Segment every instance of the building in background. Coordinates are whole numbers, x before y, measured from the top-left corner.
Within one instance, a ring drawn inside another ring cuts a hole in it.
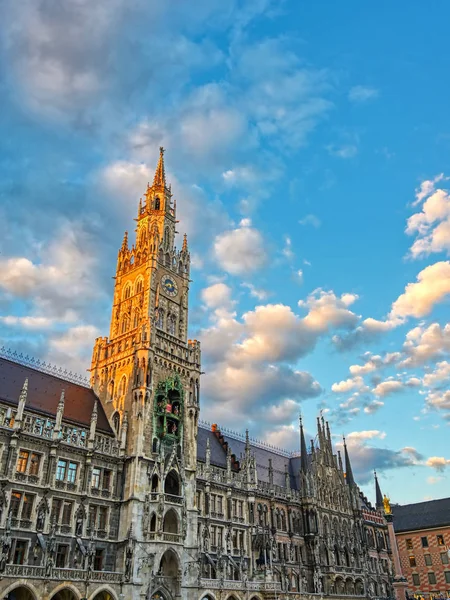
[[[175,246],[176,206],[165,177],[163,149],[153,179],[138,207],[135,239],[130,247],[127,233],[119,250],[109,337],[97,338],[93,349],[90,384],[84,384],[75,377],[20,356],[4,353],[0,363],[0,598],[11,600],[177,600],[270,600],[281,597],[302,598],[311,595],[341,597],[392,597],[392,570],[389,531],[382,506],[373,507],[357,487],[345,442],[343,457],[333,449],[329,424],[318,418],[316,437],[307,444],[301,423],[299,429],[299,453],[289,453],[199,421],[201,360],[200,343],[187,336],[190,257],[186,235],[179,251]]]
[[[442,595],[450,598],[450,498],[446,498],[401,506],[397,505],[393,507],[394,517],[393,521],[403,572],[407,579],[409,595],[431,596]]]

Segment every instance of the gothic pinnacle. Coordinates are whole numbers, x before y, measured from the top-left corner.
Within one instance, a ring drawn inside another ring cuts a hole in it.
[[[184,235],[182,248],[182,252],[187,252],[188,248],[187,235],[186,232]]]
[[[155,173],[153,182],[153,186],[166,186],[165,174],[164,161],[164,149],[161,145],[160,150],[160,154],[158,164]]]
[[[129,232],[125,231],[122,246],[122,250],[128,250],[128,233]]]

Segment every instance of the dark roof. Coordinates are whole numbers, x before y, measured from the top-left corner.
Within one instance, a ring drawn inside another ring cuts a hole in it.
[[[294,489],[299,489],[299,480],[300,458],[296,457],[289,458],[269,448],[264,448],[254,444],[250,440],[251,452],[255,457],[258,476],[259,481],[269,483],[269,458],[272,462],[273,474],[273,484],[284,488],[286,483],[285,478],[286,465],[290,474],[291,486]],[[209,430],[204,427],[200,426],[198,430],[197,447],[197,455],[199,460],[204,462],[206,457],[206,447],[207,439],[209,439],[211,454],[211,464],[222,468],[226,468],[226,452],[219,440],[213,431]],[[236,455],[236,460],[241,461],[245,454],[245,440],[240,440],[223,433],[223,440],[228,443],[232,453]]]
[[[197,458],[205,463],[206,457],[206,450],[207,440],[209,439],[211,455],[211,464],[219,467],[226,468],[226,453],[216,436],[213,432],[202,427],[198,427],[197,448]]]
[[[80,385],[3,358],[0,358],[0,400],[12,405],[17,405],[18,401],[25,379],[28,378],[28,394],[25,408],[42,414],[55,416],[63,388],[65,393],[65,402],[63,420],[89,427],[93,407],[97,397],[92,389]],[[105,433],[113,434],[102,405],[98,401],[98,408],[97,429]]]
[[[450,525],[450,498],[443,498],[445,499],[433,500],[414,504],[404,505],[396,505],[392,507],[394,528],[396,532],[409,531],[431,528]]]

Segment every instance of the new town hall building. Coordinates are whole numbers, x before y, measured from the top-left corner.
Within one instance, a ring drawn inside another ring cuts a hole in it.
[[[363,496],[354,479],[346,447],[344,457],[334,453],[328,424],[319,418],[316,439],[307,444],[301,425],[299,433],[299,452],[292,455],[200,422],[201,343],[187,338],[190,257],[186,236],[179,251],[175,246],[176,207],[165,178],[163,149],[152,184],[139,204],[135,243],[130,247],[126,233],[119,251],[109,337],[98,338],[93,348],[90,385],[84,384],[74,376],[3,351],[0,364],[0,598],[22,600],[151,600],[264,600],[359,596],[392,597],[393,575],[388,527],[379,493],[375,509]]]

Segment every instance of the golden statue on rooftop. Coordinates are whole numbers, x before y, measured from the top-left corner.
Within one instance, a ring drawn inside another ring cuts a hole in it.
[[[391,506],[390,505],[390,501],[389,499],[385,494],[383,498],[384,513],[387,514],[392,514]]]

